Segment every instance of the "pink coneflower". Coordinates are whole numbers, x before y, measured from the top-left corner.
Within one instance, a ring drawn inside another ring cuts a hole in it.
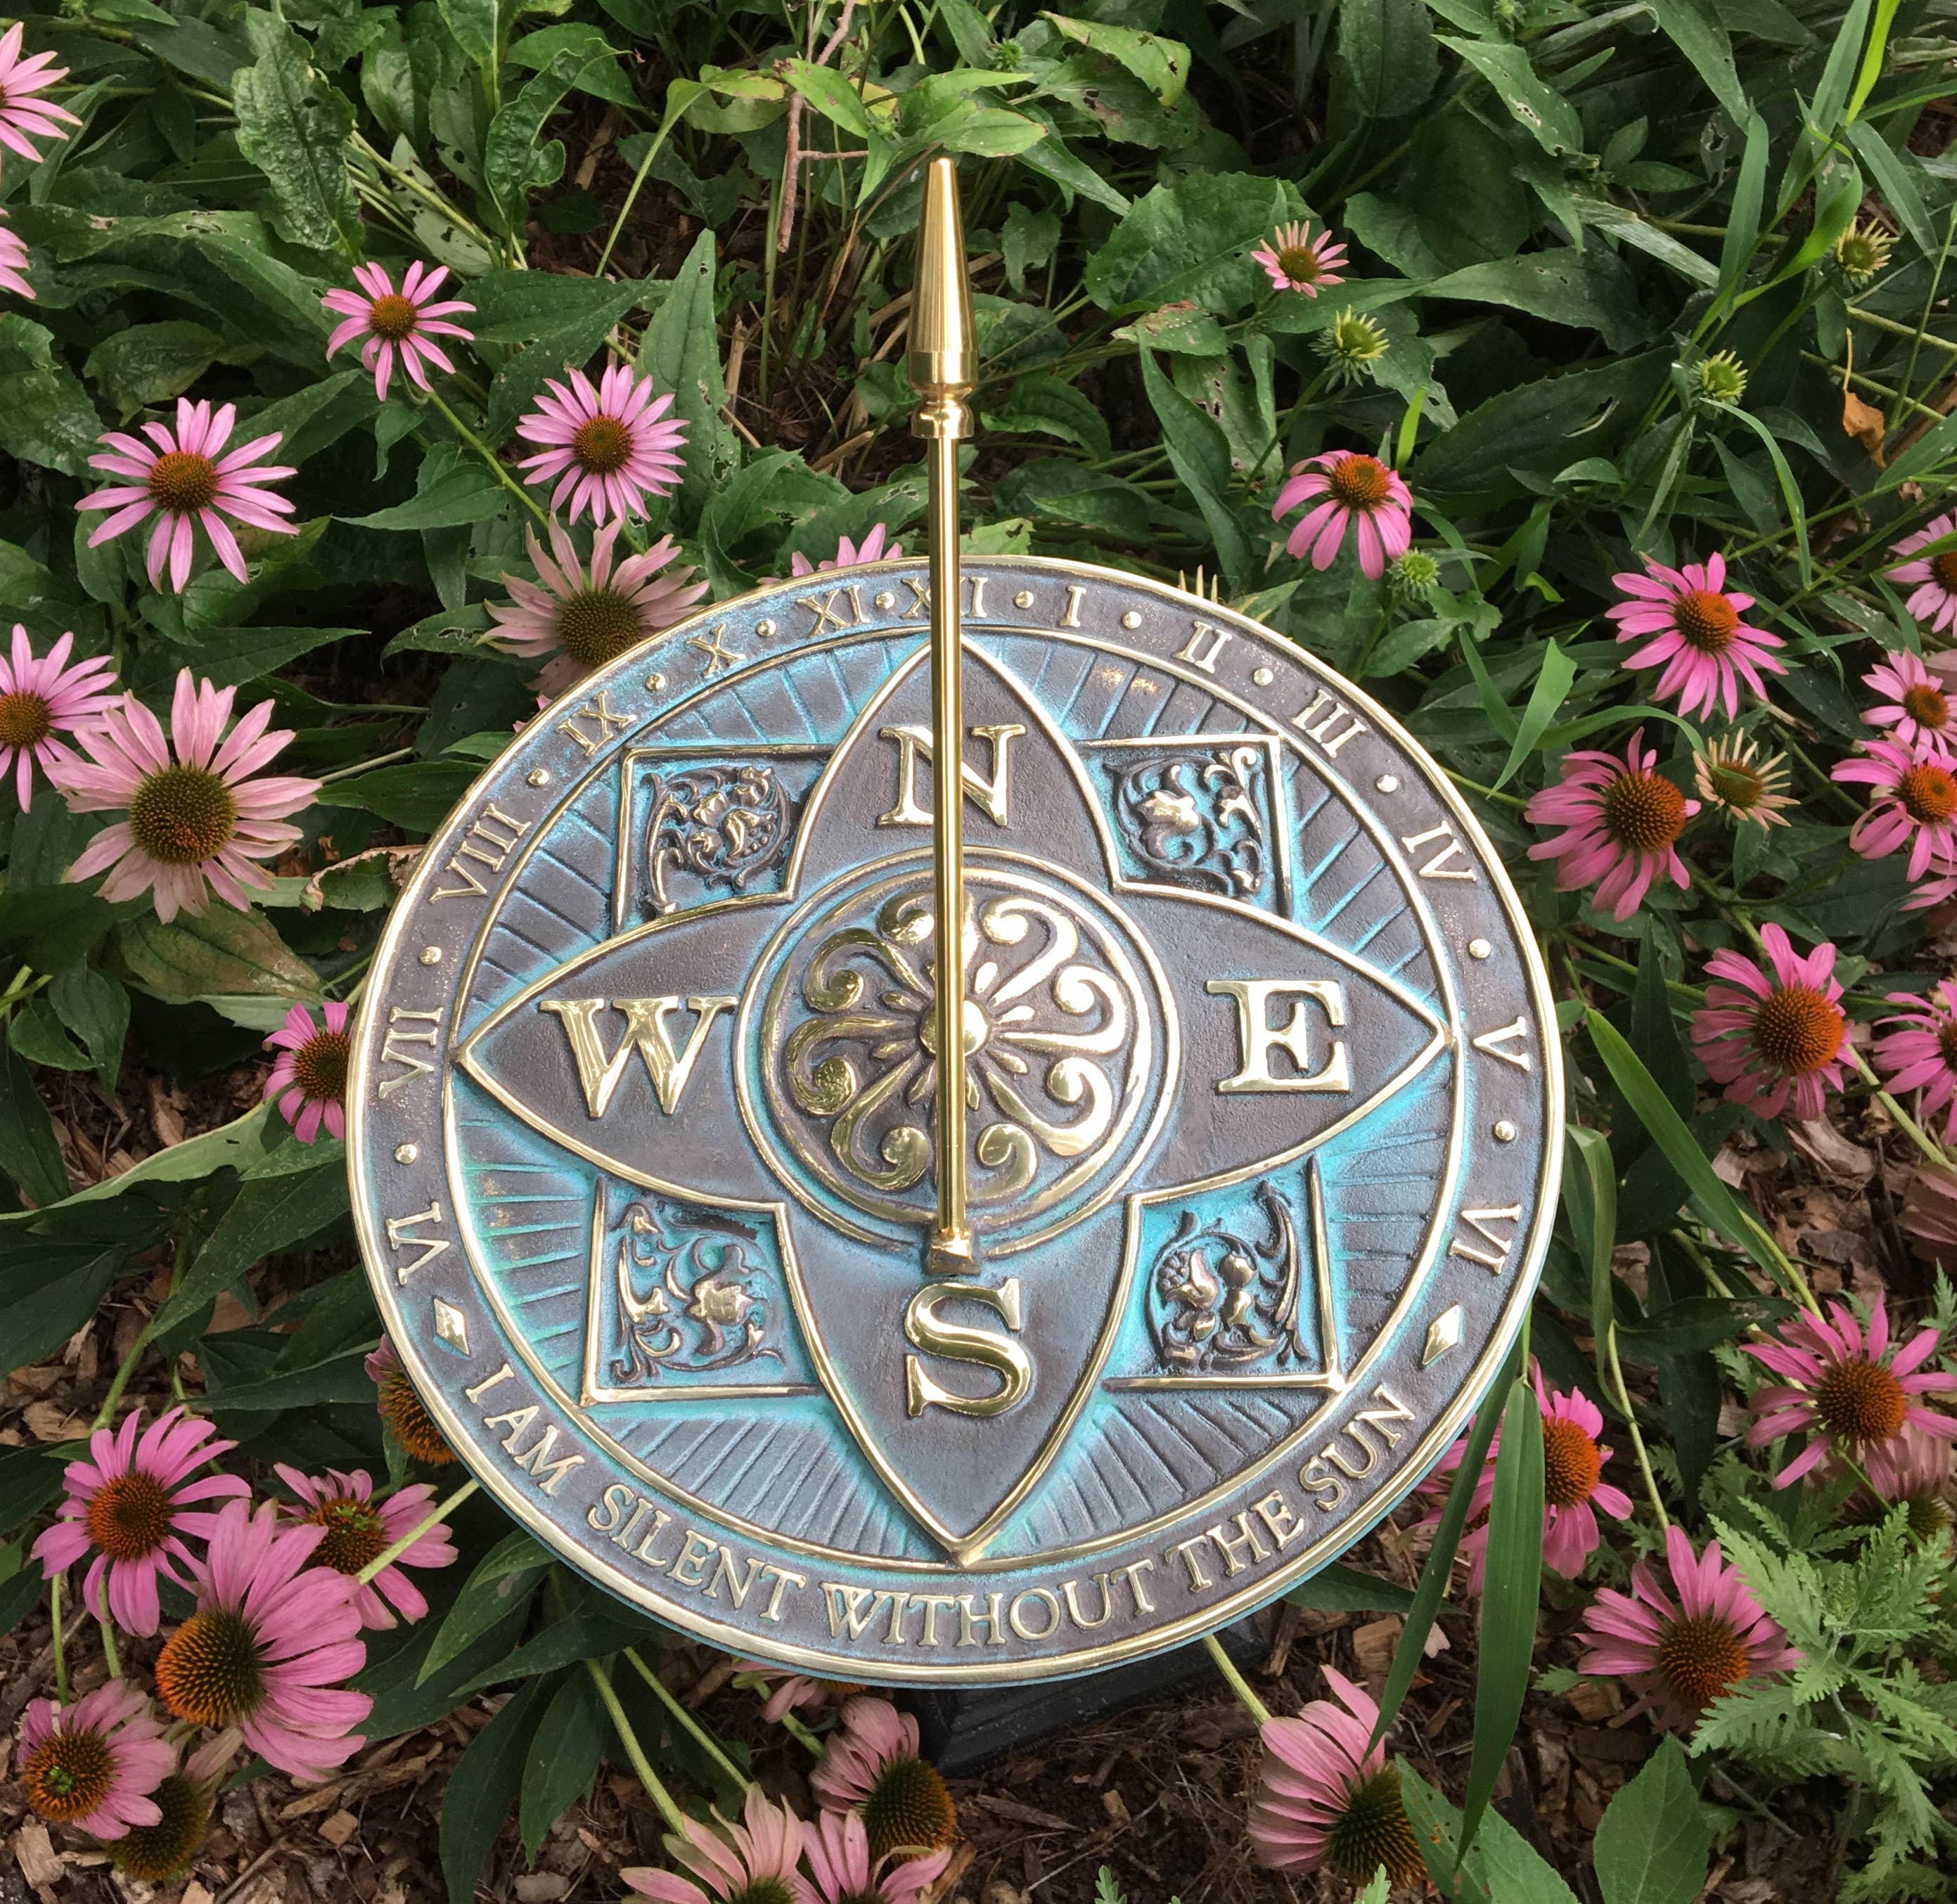
[[[1279,493],[1272,512],[1275,520],[1309,501],[1314,506],[1290,529],[1286,545],[1294,557],[1308,557],[1317,570],[1328,569],[1342,547],[1348,525],[1353,526],[1363,573],[1369,579],[1379,579],[1388,561],[1404,554],[1411,545],[1412,497],[1401,475],[1373,456],[1339,450],[1320,454],[1295,465]]]
[[[1901,1226],[1918,1255],[1933,1262],[1946,1256],[1957,1267],[1957,1167],[1919,1162],[1911,1173],[1899,1217]]]
[[[266,1048],[280,1052],[261,1094],[267,1100],[275,1100],[301,1143],[311,1144],[318,1138],[322,1123],[331,1138],[343,1138],[345,1131],[344,1100],[350,1048],[349,1008],[346,1003],[328,1000],[323,1006],[324,1025],[316,1022],[305,1005],[294,1004],[280,1028],[264,1040]]]
[[[373,263],[355,266],[353,273],[361,292],[337,288],[322,295],[323,306],[346,319],[331,333],[325,354],[329,359],[343,346],[362,336],[362,364],[374,373],[376,399],[385,401],[397,352],[406,374],[422,390],[429,389],[427,363],[453,374],[454,365],[433,338],[447,336],[468,343],[473,333],[448,320],[454,313],[474,311],[473,305],[458,300],[430,302],[448,275],[447,267],[426,267],[419,260],[409,264],[398,292],[387,269]]]
[[[1728,1098],[1766,1118],[1779,1115],[1791,1093],[1801,1119],[1819,1116],[1827,1091],[1841,1088],[1845,1066],[1840,1055],[1846,1036],[1846,1019],[1839,1004],[1842,989],[1834,977],[1835,947],[1826,942],[1804,958],[1795,953],[1785,930],[1770,921],[1760,932],[1772,974],[1734,951],[1716,952],[1707,962],[1708,985],[1706,1007],[1692,1017],[1695,1054]]]
[[[1402,1801],[1399,1767],[1369,1741],[1380,1717],[1376,1703],[1362,1689],[1327,1666],[1323,1669],[1335,1699],[1311,1701],[1297,1717],[1271,1717],[1260,1728],[1265,1754],[1248,1828],[1259,1862],[1280,1871],[1309,1872],[1324,1867],[1352,1883],[1364,1883],[1383,1865],[1393,1883],[1418,1883],[1425,1872],[1420,1849]]]
[[[1709,1542],[1702,1558],[1695,1558],[1690,1538],[1674,1524],[1666,1530],[1668,1567],[1674,1598],[1665,1590],[1649,1561],[1633,1564],[1630,1593],[1601,1588],[1579,1631],[1590,1648],[1578,1662],[1581,1672],[1626,1677],[1668,1728],[1692,1726],[1709,1705],[1746,1680],[1797,1666],[1803,1656],[1747,1589],[1737,1568],[1725,1565],[1718,1540]]]
[[[1643,643],[1623,660],[1627,668],[1660,668],[1662,671],[1651,691],[1659,701],[1674,696],[1683,714],[1708,713],[1721,700],[1729,718],[1737,717],[1740,682],[1759,699],[1767,697],[1761,671],[1785,674],[1785,667],[1768,651],[1784,646],[1782,638],[1746,625],[1742,618],[1754,598],[1725,589],[1724,556],[1715,552],[1704,564],[1689,564],[1676,570],[1644,557],[1646,573],[1622,572],[1612,576],[1614,586],[1630,599],[1610,608],[1607,617],[1618,622],[1620,643]]]
[[[0,287],[33,302],[37,295],[27,273],[29,263],[29,252],[24,242],[16,232],[7,229],[8,213],[0,209]]]
[[[1894,740],[1946,762],[1952,756],[1953,713],[1946,687],[1919,655],[1905,650],[1895,652],[1863,677],[1864,684],[1880,697],[1878,704],[1865,711],[1861,717],[1865,725],[1889,729]]]
[[[65,632],[45,658],[35,658],[25,627],[17,623],[13,630],[11,656],[0,656],[0,778],[13,770],[19,804],[24,811],[30,806],[35,762],[48,769],[74,758],[55,735],[95,721],[115,701],[115,674],[109,658],[89,658],[67,666],[75,637]]]
[[[1945,978],[1927,998],[1904,993],[1889,993],[1889,1002],[1904,1009],[1877,1022],[1902,1028],[1883,1033],[1874,1040],[1871,1054],[1889,1090],[1899,1094],[1918,1093],[1918,1117],[1926,1122],[1948,1107],[1946,1138],[1957,1142],[1957,983]]]
[[[623,525],[616,519],[597,529],[588,566],[581,564],[574,542],[555,519],[548,526],[552,554],[547,557],[533,532],[526,531],[527,551],[542,586],[507,573],[502,578],[514,600],[510,604],[490,604],[496,643],[520,655],[552,657],[537,680],[546,695],[556,695],[638,643],[672,625],[708,592],[709,585],[690,564],[669,569],[679,551],[670,536],[614,565],[614,547]]]
[[[167,560],[172,591],[180,592],[188,581],[194,549],[193,524],[201,524],[221,564],[241,583],[249,579],[242,551],[225,517],[272,533],[296,534],[295,526],[280,519],[292,513],[292,504],[283,497],[263,493],[256,485],[292,476],[296,469],[258,463],[283,440],[276,431],[223,454],[236,422],[236,406],[179,399],[175,430],[153,421],[141,425],[151,444],[122,432],[109,432],[98,438],[112,453],[90,458],[90,466],[134,480],[96,491],[76,504],[81,511],[114,510],[89,536],[90,548],[157,516],[147,551],[147,571],[151,586],[160,588]]]
[[[1536,825],[1563,827],[1563,832],[1528,849],[1530,858],[1557,860],[1558,889],[1575,890],[1595,885],[1592,903],[1621,923],[1633,914],[1654,879],[1668,879],[1680,890],[1689,886],[1689,876],[1675,844],[1699,805],[1656,771],[1657,752],[1642,746],[1642,729],[1631,735],[1623,757],[1598,750],[1576,750],[1563,756],[1559,781],[1532,796],[1525,817]]]
[[[47,1820],[70,1826],[104,1840],[120,1837],[133,1826],[157,1824],[162,1814],[150,1795],[174,1767],[175,1755],[144,1694],[128,1681],[114,1678],[65,1709],[45,1698],[29,1703],[21,1724],[17,1776],[33,1811]]]
[[[196,916],[207,909],[208,888],[241,911],[251,906],[246,889],[269,890],[271,880],[253,861],[272,858],[302,836],[283,817],[309,805],[321,783],[300,777],[255,777],[293,737],[290,730],[267,731],[274,704],[261,702],[226,732],[236,689],[194,682],[185,668],[175,685],[169,741],[157,718],[131,694],[74,737],[90,759],[70,759],[51,770],[50,777],[76,812],[126,810],[126,818],[100,832],[68,873],[69,880],[83,880],[110,868],[101,895],[112,902],[130,899],[153,887],[158,918],[167,923],[180,910]]]
[[[842,1725],[827,1741],[822,1760],[810,1776],[810,1784],[822,1807],[834,1811],[856,1810],[863,1818],[872,1853],[879,1858],[898,1851],[931,1852],[949,1845],[956,1833],[956,1814],[953,1801],[937,1769],[919,1755],[919,1724],[884,1699],[865,1695],[851,1698],[842,1708]]]
[[[628,366],[615,365],[605,371],[596,389],[580,369],[571,371],[569,386],[549,379],[545,396],[517,425],[520,437],[546,447],[518,464],[532,485],[557,482],[550,500],[554,510],[569,503],[572,523],[589,506],[595,522],[646,513],[647,496],[666,496],[678,484],[687,425],[682,419],[667,415],[675,401],[669,393],[654,398],[653,384]]]
[[[752,1659],[737,1660],[735,1684],[767,1695],[763,1707],[763,1717],[771,1722],[779,1722],[788,1715],[805,1707],[817,1711],[830,1704],[838,1704],[862,1691],[859,1685],[790,1672]]]
[[[1321,289],[1345,282],[1341,270],[1348,260],[1345,245],[1333,241],[1329,229],[1314,236],[1308,221],[1287,223],[1251,253],[1252,259],[1263,267],[1273,288],[1281,292],[1292,291],[1315,298]]]
[[[384,1424],[410,1457],[431,1467],[452,1464],[457,1459],[416,1390],[389,1337],[384,1335],[378,1346],[364,1359],[364,1369],[377,1385],[376,1406]]]
[[[151,1884],[162,1884],[185,1874],[205,1836],[216,1795],[242,1743],[242,1734],[229,1728],[191,1753],[180,1768],[170,1770],[149,1795],[160,1814],[156,1823],[134,1825],[109,1846],[111,1862],[118,1871]]]
[[[42,156],[30,141],[38,138],[64,141],[70,137],[60,122],[78,128],[83,122],[65,107],[36,96],[68,77],[68,68],[52,65],[56,55],[51,50],[21,58],[24,22],[16,21],[0,38],[0,144],[33,163]]]
[[[633,1890],[669,1904],[812,1904],[812,1889],[798,1868],[803,1847],[805,1825],[792,1811],[767,1798],[755,1784],[747,1789],[741,1824],[732,1824],[716,1816],[712,1825],[686,1819],[684,1833],[669,1833],[664,1842],[672,1857],[693,1875],[648,1868],[626,1868],[618,1874]]]
[[[1840,1452],[1859,1466],[1886,1461],[1905,1426],[1946,1441],[1957,1440],[1957,1419],[1924,1407],[1912,1397],[1957,1390],[1957,1375],[1921,1368],[1936,1350],[1940,1332],[1933,1325],[1918,1331],[1905,1347],[1891,1350],[1886,1306],[1875,1306],[1865,1334],[1848,1302],[1838,1300],[1826,1318],[1802,1314],[1782,1325],[1769,1342],[1744,1344],[1744,1350],[1781,1379],[1781,1385],[1761,1387],[1749,1400],[1755,1418],[1747,1435],[1750,1446],[1762,1449],[1785,1435],[1803,1432],[1810,1437],[1804,1450],[1775,1474],[1774,1486],[1785,1488]]]
[[[1934,555],[1905,560],[1885,572],[1892,582],[1914,587],[1906,603],[1908,614],[1933,630],[1949,630],[1957,626],[1957,549],[1946,549]],[[1891,555],[1905,557],[1957,531],[1957,513],[1947,513],[1934,519],[1923,529],[1892,546]]]
[[[1862,751],[1834,766],[1830,778],[1842,784],[1866,784],[1874,794],[1870,805],[1850,829],[1849,843],[1863,857],[1886,857],[1908,844],[1907,871],[1911,881],[1920,879],[1936,860],[1949,860],[1957,851],[1957,776],[1943,759],[1889,739],[1864,742]]]
[[[314,1478],[287,1464],[274,1464],[274,1470],[302,1505],[300,1521],[321,1527],[324,1534],[312,1556],[311,1565],[353,1577],[426,1518],[435,1503],[434,1490],[424,1483],[403,1487],[377,1504],[373,1499],[373,1479],[365,1470],[329,1471],[324,1478]],[[426,1598],[402,1570],[405,1568],[445,1568],[458,1558],[446,1525],[430,1529],[367,1584],[354,1582],[355,1601],[363,1628],[384,1631],[396,1625],[395,1612],[411,1622],[426,1615]]]
[[[232,1501],[220,1512],[198,1580],[198,1610],[166,1640],[153,1669],[159,1694],[177,1718],[205,1728],[238,1727],[245,1742],[274,1767],[303,1780],[318,1781],[365,1743],[351,1731],[371,1710],[371,1699],[343,1686],[365,1665],[360,1617],[349,1581],[337,1571],[308,1565],[327,1533],[324,1527],[281,1525],[277,1505],[267,1501],[254,1514],[245,1501]]]
[[[791,573],[792,577],[847,568],[881,560],[900,558],[904,552],[901,545],[888,542],[887,526],[879,522],[866,534],[859,546],[846,536],[840,537],[834,557],[813,564],[799,551],[792,555]]]
[[[107,1615],[115,1624],[135,1634],[153,1634],[160,1625],[157,1575],[188,1588],[191,1583],[180,1566],[196,1565],[185,1536],[208,1539],[217,1528],[217,1514],[200,1505],[249,1494],[248,1483],[239,1476],[198,1472],[237,1445],[179,1407],[168,1411],[144,1431],[141,1410],[130,1413],[116,1431],[98,1428],[90,1438],[90,1459],[69,1463],[64,1472],[66,1492],[54,1523],[37,1539],[33,1553],[50,1576],[93,1553],[81,1593],[84,1605],[99,1615],[102,1602],[99,1588],[106,1574]]]
[[[1950,1441],[1907,1426],[1892,1442],[1870,1450],[1865,1470],[1878,1492],[1875,1498],[1861,1488],[1845,1506],[1846,1517],[1880,1520],[1899,1505],[1907,1509],[1910,1532],[1919,1540],[1936,1539],[1950,1531],[1953,1520],[1950,1492],[1952,1452]]]
[[[820,1904],[914,1904],[936,1880],[950,1858],[948,1850],[909,1858],[873,1858],[866,1827],[858,1813],[824,1811],[808,1830],[803,1849]]]

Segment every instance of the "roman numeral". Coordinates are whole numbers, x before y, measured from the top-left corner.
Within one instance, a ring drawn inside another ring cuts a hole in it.
[[[588,760],[599,748],[630,725],[631,716],[618,715],[610,709],[606,693],[602,690],[596,697],[574,710],[572,715],[557,722],[553,731],[563,734],[578,745]],[[583,720],[596,722],[598,731],[595,737],[588,735],[577,724]]]
[[[437,1040],[436,1026],[441,1015],[438,1012],[421,1012],[396,1007],[390,1009],[381,1057],[405,1067],[403,1073],[378,1083],[376,1098],[383,1100],[399,1088],[435,1070],[431,1059],[397,1048],[403,1044],[422,1045],[432,1051]],[[425,1021],[428,1028],[424,1030],[399,1029],[398,1021],[403,1019]]]
[[[688,636],[688,645],[701,651],[704,656],[699,677],[703,680],[738,665],[746,657],[724,646],[722,639],[730,624],[724,623],[714,626],[707,635]]]
[[[852,585],[831,590],[824,599],[811,595],[798,598],[798,605],[808,611],[815,617],[808,633],[816,636],[832,627],[841,632],[863,622],[865,614],[858,586]],[[837,609],[836,603],[846,598],[849,612],[846,617]]]
[[[1506,1267],[1508,1255],[1516,1239],[1513,1230],[1506,1239],[1488,1227],[1492,1223],[1520,1224],[1523,1212],[1519,1205],[1500,1208],[1464,1209],[1460,1212],[1462,1220],[1473,1230],[1487,1249],[1463,1241],[1458,1233],[1452,1241],[1447,1254],[1480,1263],[1498,1276]]]
[[[449,1239],[413,1235],[413,1227],[423,1224],[441,1224],[444,1220],[439,1201],[432,1200],[427,1209],[385,1220],[384,1227],[390,1249],[397,1253],[412,1245],[421,1252],[412,1261],[395,1266],[397,1283],[404,1286],[415,1273],[452,1246]]]
[[[626,1015],[625,1030],[615,1052],[606,1054],[596,1022],[608,1002],[597,999],[544,1002],[537,1009],[558,1017],[564,1026],[591,1118],[603,1116],[628,1072],[634,1051],[643,1061],[661,1110],[669,1116],[677,1110],[715,1020],[738,1003],[734,996],[667,996],[610,1001],[610,1007]],[[697,1017],[683,1048],[676,1053],[666,1021],[682,1004]]]
[[[507,816],[493,804],[488,805],[463,836],[460,846],[444,867],[461,883],[435,889],[429,895],[430,903],[447,898],[486,895],[487,889],[466,862],[473,861],[487,868],[492,876],[500,873],[530,823]]]
[[[1431,879],[1458,879],[1475,882],[1477,876],[1449,826],[1443,823],[1412,836],[1403,837],[1401,844],[1411,854],[1417,854],[1419,850],[1438,840],[1445,842],[1427,863],[1417,867],[1418,877]],[[1461,855],[1464,863],[1459,867],[1450,867],[1447,863],[1457,855]]]
[[[1357,734],[1368,731],[1367,725],[1321,687],[1308,707],[1292,717],[1294,725],[1322,747],[1327,757],[1335,757],[1340,748]]]
[[[1474,1047],[1526,1073],[1532,1069],[1532,1056],[1525,1047],[1531,1032],[1525,1015],[1519,1015],[1512,1023],[1475,1037],[1470,1040]],[[1524,1047],[1513,1051],[1505,1048],[1511,1041],[1521,1040]]]
[[[1022,724],[1007,723],[970,728],[968,732],[991,744],[991,774],[987,778],[961,760],[961,782],[964,793],[999,826],[1010,826],[1010,742],[1028,731]],[[879,738],[894,741],[898,749],[896,795],[893,807],[877,819],[877,826],[931,825],[933,810],[918,797],[917,770],[920,758],[932,759],[933,735],[925,727],[905,725],[880,729]]]
[[[1204,671],[1215,674],[1217,658],[1232,635],[1232,630],[1220,630],[1200,619],[1193,619],[1193,633],[1184,649],[1178,652],[1177,658],[1187,662]]]

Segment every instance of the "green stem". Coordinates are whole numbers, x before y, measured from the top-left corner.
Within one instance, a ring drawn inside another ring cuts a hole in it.
[[[112,1419],[115,1409],[128,1385],[137,1363],[155,1333],[156,1315],[161,1313],[160,1308],[144,1322],[118,1369],[91,1426],[97,1429],[107,1426]]]
[[[360,775],[390,763],[413,757],[416,750],[412,747],[402,748],[321,775],[319,779],[321,785]]]
[[[98,1584],[98,1612],[100,1636],[106,1663],[112,1678],[121,1678],[121,1666],[107,1605],[107,1579],[106,1572]]]
[[[687,1820],[650,1763],[607,1675],[596,1660],[587,1659],[584,1662],[615,1729],[635,1773],[672,1833],[684,1836]]]
[[[1246,1680],[1215,1634],[1206,1634],[1204,1643],[1219,1672],[1238,1700],[1261,1726],[1269,1721],[1273,1714]]]
[[[1604,1347],[1617,1401],[1626,1422],[1646,1487],[1660,1527],[1668,1528],[1670,1523],[1624,1378],[1617,1346],[1617,1329],[1614,1317],[1606,1320]]]
[[[455,1490],[411,1530],[378,1555],[355,1577],[357,1584],[369,1584],[385,1568],[391,1565],[431,1530],[444,1522],[460,1505],[479,1489],[479,1483],[472,1479]]]
[[[745,1789],[751,1781],[726,1755],[715,1739],[646,1663],[634,1647],[625,1648],[625,1657],[665,1707],[737,1788]]]
[[[786,1730],[817,1758],[824,1756],[825,1748],[823,1741],[806,1724],[792,1712],[784,1713],[780,1722]]]
[[[1948,1167],[1952,1160],[1949,1154],[1931,1138],[1877,1079],[1860,1051],[1845,1038],[1844,1048],[1857,1072],[1895,1121],[1928,1160],[1941,1167]]]
[[[446,418],[460,438],[477,453],[499,482],[524,504],[542,525],[548,528],[551,519],[549,513],[522,484],[517,482],[495,453],[468,427],[432,388],[428,393],[428,400]]]
[[[65,1707],[68,1702],[68,1680],[65,1653],[65,1642],[62,1609],[62,1590],[65,1576],[65,1571],[54,1574],[50,1583],[51,1642],[53,1653],[55,1693],[57,1702]]]
[[[1892,334],[1911,339],[1919,346],[1925,344],[1957,358],[1957,344],[1944,339],[1925,330],[1922,326],[1906,324],[1854,305],[1847,305],[1848,314],[1856,321]]]

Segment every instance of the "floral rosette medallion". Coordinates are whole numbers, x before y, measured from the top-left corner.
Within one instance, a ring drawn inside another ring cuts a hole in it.
[[[934,905],[929,567],[899,560],[796,578],[697,614],[603,668],[531,721],[427,848],[390,924],[354,1038],[346,1113],[360,1230],[391,1337],[444,1435],[522,1525],[612,1592],[735,1652],[854,1681],[1019,1681],[1081,1672],[1183,1641],[1251,1609],[1342,1552],[1407,1492],[1457,1433],[1511,1346],[1547,1239],[1561,1119],[1558,1039],[1534,943],[1496,857],[1443,775],[1386,713],[1290,643],[1225,608],[1149,580],[1051,560],[972,557],[961,579],[964,906],[948,929]],[[961,961],[971,1256],[949,1268],[932,1252],[939,979]]]

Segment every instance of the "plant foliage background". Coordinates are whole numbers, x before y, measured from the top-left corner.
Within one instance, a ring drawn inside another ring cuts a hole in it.
[[[1760,1372],[1734,1352],[1747,1333],[1841,1284],[1745,1205],[1749,1160],[1813,1176],[1826,1145],[1792,1110],[1764,1119],[1720,1099],[1689,1057],[1708,955],[1822,941],[1857,1021],[1949,974],[1951,945],[1903,856],[1867,857],[1848,833],[1867,803],[1830,770],[1870,737],[1864,676],[1951,638],[1885,573],[1894,544],[1947,510],[1957,463],[1949,0],[76,0],[24,16],[68,77],[51,94],[80,121],[35,163],[0,156],[33,301],[0,295],[0,605],[42,652],[68,630],[160,711],[180,669],[296,731],[279,770],[323,781],[272,891],[168,921],[64,876],[103,823],[43,785],[24,811],[0,795],[0,1624],[38,1634],[49,1612],[29,1554],[74,1451],[69,1438],[141,1402],[190,1399],[241,1445],[232,1462],[407,1473],[362,1366],[378,1323],[352,1262],[343,1157],[261,1103],[264,1040],[295,1004],[355,1002],[400,874],[483,764],[533,713],[534,663],[486,646],[489,605],[531,571],[514,426],[565,368],[624,362],[647,373],[685,420],[684,473],[626,538],[669,535],[721,598],[845,536],[916,532],[924,505],[901,376],[918,161],[961,158],[985,382],[966,500],[971,542],[1194,578],[1364,681],[1476,797],[1541,929],[1570,1034],[1573,1186],[1532,1337],[1548,1378],[1600,1402],[1622,1453],[1635,1420],[1639,1506],[1592,1580],[1621,1583],[1660,1514],[1737,1560],[1807,1666],[1723,1702],[1638,1788],[1677,1852],[1663,1882],[1606,1874],[1604,1895],[1694,1894],[1707,1851],[1748,1805],[1818,1788],[1840,1829],[1819,1855],[1844,1895],[1946,1896],[1957,1841],[1948,1540],[1930,1549],[1895,1514],[1873,1534],[1844,1533],[1848,1482],[1772,1492],[1731,1409]],[[469,1893],[513,1806],[532,1852],[602,1757],[624,1763],[602,1683],[665,1776],[694,1804],[738,1799],[737,1770],[621,1662],[660,1637],[470,1502],[432,1615],[368,1638],[374,1739],[429,1722],[486,1688],[512,1689],[441,1817],[451,1895]],[[1696,751],[1728,728],[1786,757],[1788,825],[1752,826],[1708,804],[1680,844],[1690,881],[1660,881],[1625,919],[1524,855],[1544,836],[1522,807],[1576,747],[1621,748],[1633,728],[1690,793]],[[200,546],[181,592],[153,588],[140,534],[87,544],[108,431],[170,418],[185,394],[238,406],[239,441],[277,431],[298,534],[244,535],[241,583]],[[1765,703],[1661,706],[1604,615],[1613,576],[1722,555],[1783,646]],[[352,352],[328,358],[323,295],[417,258],[447,267],[473,338],[432,399],[397,374],[384,403]],[[1379,456],[1408,485],[1417,556],[1369,577],[1348,544],[1323,570],[1285,548],[1273,510],[1285,475],[1332,450]],[[1926,1312],[1952,1347],[1948,1294],[1912,1255],[1895,1211],[1942,1149],[1852,1069],[1826,1115],[1886,1160],[1865,1193],[1882,1239],[1864,1302]],[[1478,1814],[1496,1782],[1538,1634],[1532,1620],[1485,1634],[1467,1785]],[[1497,1817],[1457,1874],[1429,1853],[1450,1894],[1563,1894]],[[1348,248],[1344,283],[1309,296],[1275,288],[1252,250],[1297,219]],[[1490,1567],[1535,1606],[1522,1457],[1499,1474]],[[1440,1555],[1386,1688],[1398,1703],[1446,1578]]]

